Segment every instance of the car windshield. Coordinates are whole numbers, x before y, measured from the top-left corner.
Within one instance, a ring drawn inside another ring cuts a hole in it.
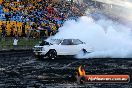
[[[49,45],[50,43],[46,41],[42,41],[39,45],[40,46]]]

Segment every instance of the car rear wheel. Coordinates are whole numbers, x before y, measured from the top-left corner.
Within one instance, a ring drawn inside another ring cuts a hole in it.
[[[57,57],[57,53],[56,50],[50,50],[47,55],[49,59],[50,58],[51,59],[55,59]]]
[[[87,54],[88,53],[86,49],[82,49],[83,55]]]

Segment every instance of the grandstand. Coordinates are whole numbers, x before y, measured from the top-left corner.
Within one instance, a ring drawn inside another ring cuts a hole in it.
[[[32,32],[37,32],[39,33],[36,33],[40,35],[40,31],[39,29],[44,30],[43,33],[44,31],[45,36],[49,36],[55,33],[55,31],[57,31],[59,27],[61,27],[66,19],[69,19],[69,17],[73,19],[80,15],[79,11],[78,11],[79,9],[67,1],[57,0],[42,0],[44,1],[38,0],[34,0],[18,1],[20,2],[14,1],[7,1],[1,0],[0,7],[0,27],[3,23],[6,24],[6,36],[11,36],[11,32],[12,28],[10,27],[14,26],[13,31],[14,35],[15,34],[16,29],[18,33],[16,33],[18,36],[22,36],[22,25],[23,25],[26,27],[24,28],[25,32],[25,36],[28,32],[28,30],[36,30],[34,31]],[[0,33],[2,33],[2,29],[1,28]],[[74,7],[74,9],[72,8],[70,7]]]

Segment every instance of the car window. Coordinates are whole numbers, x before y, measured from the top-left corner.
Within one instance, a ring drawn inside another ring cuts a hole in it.
[[[72,40],[70,39],[64,39],[62,43],[60,44],[63,45],[72,45]]]
[[[83,42],[78,39],[73,39],[73,43],[72,41],[73,45],[75,45],[83,44]]]

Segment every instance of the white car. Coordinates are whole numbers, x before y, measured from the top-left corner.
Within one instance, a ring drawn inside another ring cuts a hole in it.
[[[87,45],[85,43],[78,39],[49,39],[51,40],[43,41],[39,44],[35,46],[34,45],[34,50],[33,48],[35,56],[37,56],[39,58],[47,57],[51,59],[54,59],[58,56],[64,56],[62,55],[67,56],[73,56],[79,54],[79,52],[83,51],[85,53],[91,52],[91,48],[87,47]]]

